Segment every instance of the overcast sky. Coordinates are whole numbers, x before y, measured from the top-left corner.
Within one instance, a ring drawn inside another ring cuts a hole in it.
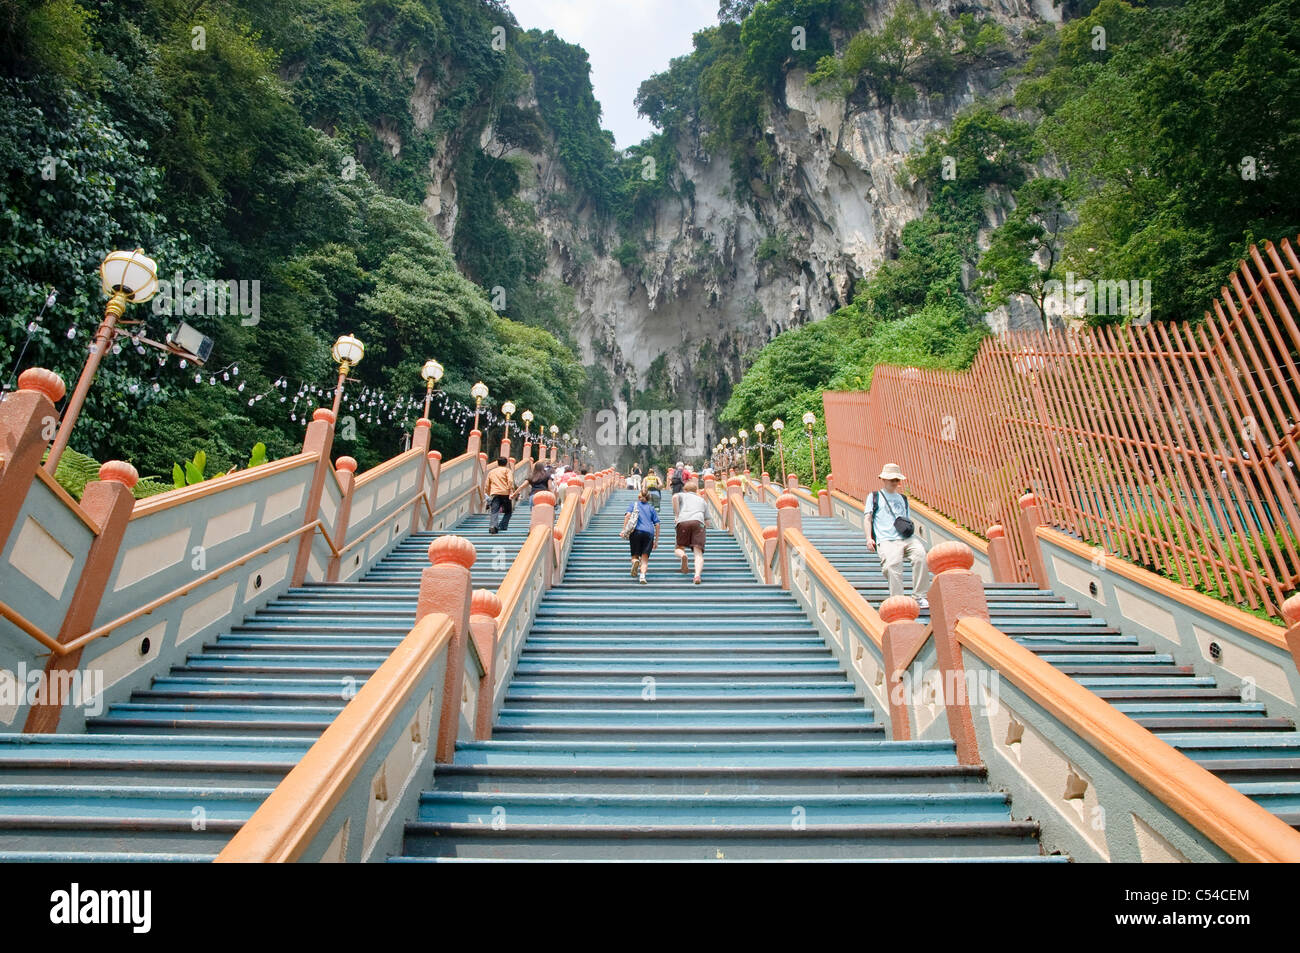
[[[551,29],[564,40],[581,45],[589,53],[595,94],[602,107],[602,125],[613,132],[619,149],[638,143],[654,129],[644,117],[638,116],[633,102],[639,84],[653,74],[664,70],[671,59],[691,51],[691,34],[716,22],[718,0],[507,0],[522,29]]]

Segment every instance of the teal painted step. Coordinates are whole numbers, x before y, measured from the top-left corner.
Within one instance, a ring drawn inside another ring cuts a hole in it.
[[[565,579],[543,598],[490,741],[460,743],[452,766],[440,768],[407,830],[402,860],[456,861],[521,860],[728,860],[1041,859],[1034,824],[1014,822],[1005,795],[990,791],[982,769],[958,766],[951,741],[885,741],[882,725],[791,595],[757,583],[734,539],[709,531],[703,583],[696,587],[671,552],[671,507],[665,501],[661,545],[651,558],[648,586],[629,577],[626,544],[616,538],[630,494],[620,492],[575,542]]]
[[[725,815],[729,824],[789,826],[798,821],[810,828],[847,824],[893,823],[996,822],[1006,818],[1008,797],[990,792],[931,794],[875,794],[725,795],[696,800],[683,807],[675,795],[616,794],[427,792],[421,796],[418,818],[420,822],[493,825],[557,823],[568,826],[592,826],[616,824],[662,825],[713,824],[718,816]]]
[[[1193,667],[1175,664],[1172,657],[1121,632],[1050,592],[1000,584],[986,586],[992,622],[1039,657],[1132,716],[1138,722],[1294,826],[1300,826],[1300,817],[1290,802],[1264,792],[1256,784],[1285,783],[1300,776],[1292,754],[1300,740],[1291,719],[1270,717],[1263,705],[1244,702],[1238,689],[1220,686],[1214,678],[1197,675]],[[803,515],[804,534],[867,599],[875,604],[888,595],[876,555],[866,553],[860,530],[835,519]],[[775,510],[768,503],[750,505],[762,525],[775,524]]]
[[[421,570],[428,565],[427,548],[437,534],[419,534],[401,543],[363,578],[340,584],[309,585],[289,590],[253,617],[193,651],[184,662],[88,722],[85,735],[0,735],[0,861],[188,861],[212,859],[304,754],[413,625]],[[526,535],[527,526],[488,538],[485,517],[472,517],[450,531],[478,540],[480,556],[501,549],[511,559]],[[475,565],[474,585],[486,585],[502,574],[487,559]]]

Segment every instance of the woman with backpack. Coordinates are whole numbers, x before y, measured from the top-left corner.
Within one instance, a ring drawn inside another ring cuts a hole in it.
[[[629,505],[624,522],[623,534],[629,541],[631,560],[631,576],[638,577],[641,584],[647,584],[646,574],[649,555],[657,545],[660,523],[658,511],[650,502],[650,491],[643,485],[636,501]]]
[[[694,584],[701,584],[706,533],[705,528],[709,520],[707,503],[699,493],[699,486],[693,479],[684,484],[682,492],[675,497],[678,510],[675,523],[676,545],[675,554],[681,559],[680,572],[688,572],[688,550],[694,551]]]
[[[651,467],[648,473],[642,482],[642,491],[648,491],[650,500],[657,511],[659,509],[661,500],[661,490],[662,484],[655,468]]]

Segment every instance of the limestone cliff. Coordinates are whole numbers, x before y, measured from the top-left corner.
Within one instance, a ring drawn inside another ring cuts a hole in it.
[[[626,380],[634,393],[653,385],[681,409],[703,408],[711,421],[741,373],[743,356],[784,330],[821,318],[851,300],[855,284],[896,251],[902,226],[925,211],[926,190],[907,173],[904,162],[929,133],[945,128],[958,111],[980,97],[1010,89],[1011,71],[1024,54],[1026,30],[1060,21],[1060,11],[1043,0],[988,0],[978,5],[940,1],[932,6],[955,15],[970,11],[999,21],[1010,39],[1010,52],[997,61],[962,74],[952,88],[904,106],[851,108],[811,87],[803,70],[788,72],[781,102],[769,110],[766,130],[780,162],[768,180],[751,182],[752,194],[741,201],[735,198],[729,156],[705,154],[697,140],[677,140],[680,193],[659,202],[641,237],[642,249],[634,264],[624,268],[612,254],[620,239],[614,226],[555,198],[577,195],[553,149],[537,154],[514,153],[494,141],[489,126],[479,143],[499,154],[526,156],[531,173],[522,196],[537,208],[548,247],[548,273],[574,290],[577,315],[573,330],[585,363],[603,365],[617,386]],[[426,209],[448,239],[457,214],[448,161],[431,162]],[[1003,310],[988,317],[995,330],[1033,322],[1031,315]],[[873,16],[882,22],[894,5],[882,3]],[[412,107],[428,113],[427,102]]]

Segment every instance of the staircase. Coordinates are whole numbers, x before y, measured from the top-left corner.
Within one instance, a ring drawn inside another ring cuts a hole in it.
[[[723,532],[710,531],[703,584],[695,587],[672,554],[671,502],[665,493],[661,536],[645,587],[630,575],[627,543],[617,535],[633,493],[619,490],[574,545],[564,580],[544,597],[490,741],[459,744],[454,764],[438,768],[434,787],[421,796],[418,818],[407,825],[402,861],[581,860],[1064,860],[1040,857],[1036,824],[1011,821],[1007,797],[989,791],[982,769],[959,766],[950,741],[892,742],[791,595],[756,582],[736,542]]]
[[[438,533],[416,533],[407,538],[357,582],[310,585],[289,590],[245,622],[200,648],[127,702],[109,706],[102,716],[87,719],[86,735],[0,735],[0,861],[196,861],[213,859],[413,626],[421,570],[428,565],[427,548]],[[504,534],[488,535],[486,515],[471,515],[450,531],[473,541],[480,557],[473,570],[473,585],[496,589],[528,531],[526,507]]]
[[[1300,829],[1300,734],[1290,718],[1270,717],[1263,704],[1242,700],[1240,688],[1221,687],[1214,677],[1197,675],[1192,666],[1178,664],[1173,657],[1120,631],[1049,590],[1039,590],[1032,584],[998,584],[985,585],[992,624],[1022,645],[1111,704],[1294,827]],[[837,518],[804,515],[803,534],[874,607],[889,596],[877,555],[866,551],[864,531]],[[773,504],[747,502],[761,525],[776,525],[776,513]],[[904,579],[910,594],[911,570],[905,566]],[[923,609],[921,621],[928,621],[928,611]]]

